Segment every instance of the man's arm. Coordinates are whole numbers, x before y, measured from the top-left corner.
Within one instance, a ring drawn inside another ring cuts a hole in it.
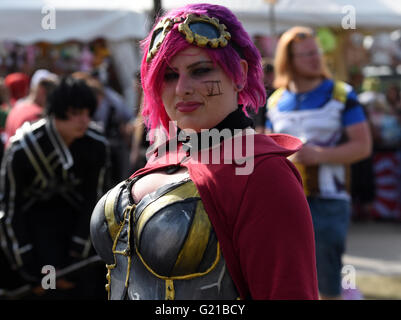
[[[329,147],[325,147],[309,144],[305,144],[300,151],[297,152],[291,159],[292,161],[306,165],[314,165],[322,163],[350,164],[368,157],[372,151],[372,142],[370,130],[368,123],[365,121],[348,126],[345,130],[348,138],[348,141],[337,146]]]

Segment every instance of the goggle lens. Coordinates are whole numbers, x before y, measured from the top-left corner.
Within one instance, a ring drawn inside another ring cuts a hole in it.
[[[220,37],[220,33],[215,26],[212,25],[208,23],[200,22],[195,22],[188,25],[191,31],[195,34],[197,34],[205,37],[209,39],[215,39]]]
[[[153,34],[152,47],[161,40],[162,34],[163,34],[163,30],[164,29],[160,28],[156,30],[155,30]]]

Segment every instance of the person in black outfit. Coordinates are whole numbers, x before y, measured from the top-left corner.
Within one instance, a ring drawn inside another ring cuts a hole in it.
[[[0,235],[1,248],[11,268],[20,276],[20,280],[31,285],[34,298],[93,298],[96,294],[95,289],[89,279],[97,273],[93,270],[81,269],[96,257],[89,238],[89,223],[91,213],[97,201],[104,192],[103,185],[109,161],[108,142],[96,129],[92,128],[91,119],[97,105],[96,96],[83,80],[65,77],[49,97],[45,118],[33,123],[26,122],[16,133],[6,151],[2,162],[0,180],[0,201],[1,206]],[[53,266],[56,270],[56,290],[44,290],[40,280],[44,277],[41,269],[47,265]],[[67,269],[80,270],[72,276],[57,276],[58,273]],[[16,283],[8,283],[8,287],[13,287]]]

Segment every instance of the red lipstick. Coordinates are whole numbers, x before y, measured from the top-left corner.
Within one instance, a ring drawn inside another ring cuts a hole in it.
[[[181,112],[192,112],[199,108],[201,105],[201,103],[199,102],[193,101],[189,101],[187,102],[178,102],[176,105],[176,109]]]

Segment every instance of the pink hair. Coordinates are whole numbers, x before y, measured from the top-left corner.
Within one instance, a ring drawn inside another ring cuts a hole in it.
[[[242,77],[240,65],[240,60],[245,59],[248,64],[248,71],[246,84],[242,91],[239,92],[238,103],[243,106],[243,111],[247,115],[246,108],[250,108],[256,112],[260,106],[264,106],[266,99],[266,93],[263,84],[263,75],[261,63],[261,57],[259,52],[237,18],[230,10],[223,6],[207,4],[194,4],[175,9],[170,11],[158,20],[167,17],[185,17],[190,13],[206,15],[210,17],[215,17],[227,27],[227,31],[231,34],[231,39],[227,47],[214,49],[210,48],[205,48],[212,61],[220,66],[224,71],[235,83],[240,84]],[[179,52],[191,46],[185,39],[185,38],[178,30],[178,24],[175,24],[165,38],[158,51],[149,63],[146,60],[153,31],[141,43],[144,54],[142,61],[141,72],[141,78],[144,94],[143,109],[142,114],[144,118],[146,126],[150,129],[154,129],[161,125],[167,130],[169,118],[165,111],[161,96],[162,89],[165,71],[167,66],[173,57]]]

